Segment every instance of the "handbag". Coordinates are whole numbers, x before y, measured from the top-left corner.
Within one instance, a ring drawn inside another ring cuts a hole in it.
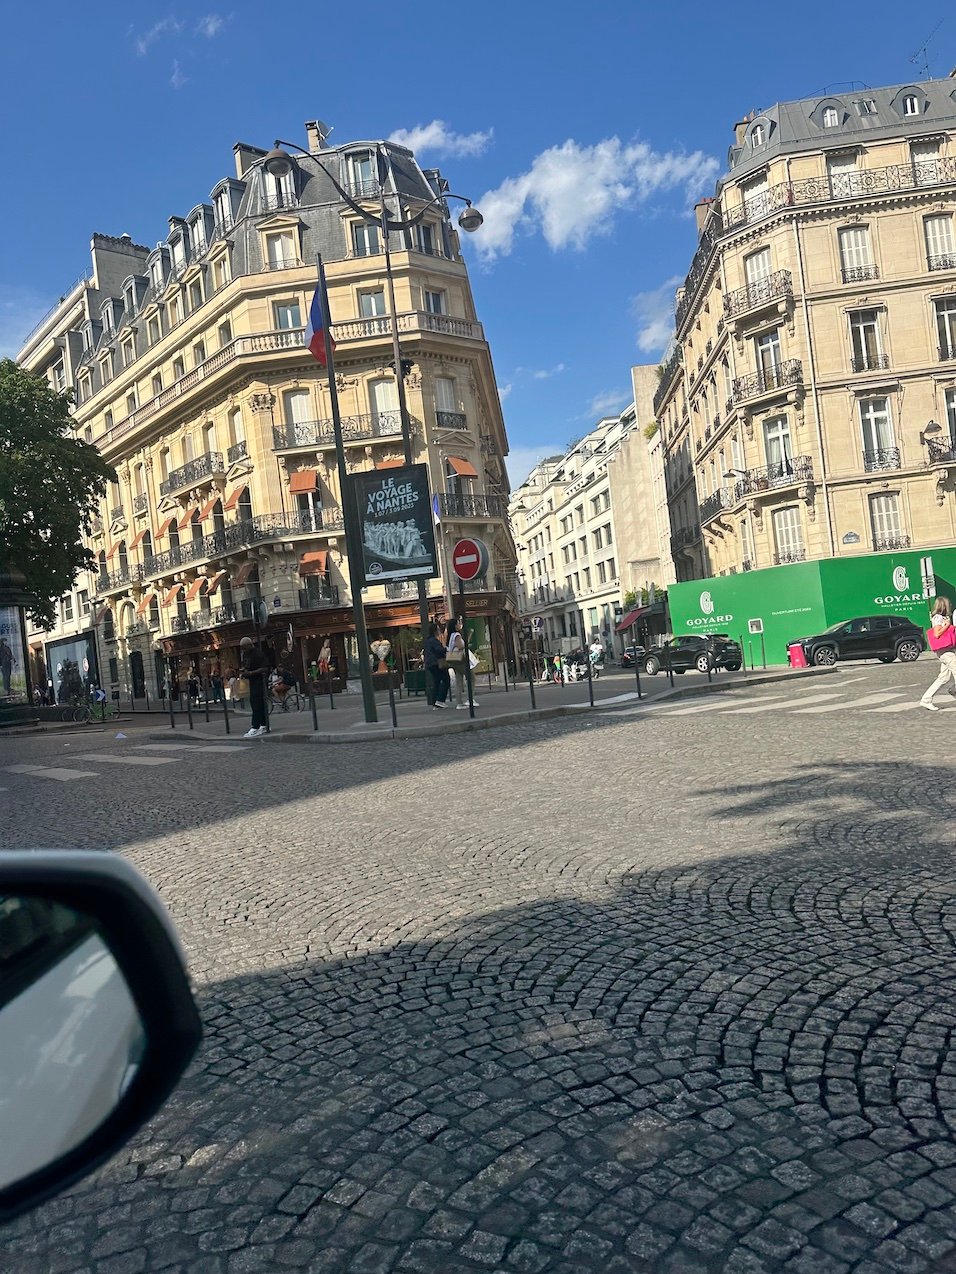
[[[464,649],[455,649],[447,652],[445,660],[446,665],[452,665],[456,666],[463,665],[464,661]]]
[[[937,654],[956,649],[956,627],[950,622],[946,627],[941,629],[931,626],[927,631],[927,638],[930,648]]]

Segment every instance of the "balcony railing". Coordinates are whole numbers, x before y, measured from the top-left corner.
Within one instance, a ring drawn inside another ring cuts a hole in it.
[[[734,486],[734,501],[738,501],[749,495],[779,487],[813,480],[812,458],[808,456],[798,456],[785,461],[747,470]]]
[[[788,564],[806,561],[806,549],[800,548],[774,554],[774,565]]]
[[[928,439],[925,444],[927,448],[929,464],[950,463],[956,461],[956,449],[952,441],[944,442]]]
[[[379,199],[381,191],[379,182],[375,179],[345,183],[345,188],[353,199]]]
[[[342,513],[335,505],[316,512],[293,512],[285,514],[265,514],[231,524],[200,538],[147,558],[143,569],[148,576],[162,575],[189,564],[225,555],[263,541],[338,531],[343,529]]]
[[[802,361],[797,359],[790,359],[743,377],[735,378],[732,383],[732,395],[731,402],[735,404],[788,387],[803,385]]]
[[[894,447],[863,451],[863,463],[865,472],[901,469],[901,453],[899,448]]]
[[[723,510],[732,507],[734,501],[730,488],[720,487],[698,504],[699,517],[702,524],[711,520]]]
[[[662,364],[659,369],[659,384],[654,396],[653,408],[656,415],[665,398],[677,368],[682,364],[682,348],[680,344],[676,344],[666,363]]]
[[[875,280],[879,278],[879,267],[874,264],[867,264],[841,268],[842,279],[844,283],[855,283]]]
[[[947,253],[928,256],[928,270],[935,271],[956,269],[956,252],[950,252]]]
[[[126,638],[134,637],[138,635],[146,634],[150,631],[149,626],[146,620],[140,619],[126,626],[125,631]]]
[[[164,496],[195,485],[204,479],[225,475],[225,469],[222,453],[212,452],[195,458],[172,472],[160,485],[160,494]]]
[[[230,446],[227,450],[226,454],[227,464],[230,466],[241,460],[248,458],[248,450],[246,441],[242,440]]]
[[[764,278],[724,295],[724,312],[726,317],[732,318],[754,310],[780,299],[792,297],[792,278],[789,270],[778,270]]]
[[[938,347],[938,357],[939,361],[950,361],[956,359],[956,343],[943,345]]]
[[[267,271],[280,271],[300,267],[304,264],[302,260],[296,257],[284,257],[275,259],[268,259],[264,264]]]
[[[907,549],[911,547],[911,536],[896,534],[894,535],[874,535],[873,544],[873,552],[891,551],[903,549]]]
[[[298,589],[298,601],[299,609],[304,610],[328,607],[335,607],[339,605],[339,590],[337,586],[327,585],[318,590]]]
[[[266,211],[271,211],[292,208],[297,208],[299,205],[299,196],[293,193],[283,192],[278,194],[264,197],[261,201],[261,208]]]
[[[678,529],[671,537],[671,545],[672,551],[678,551],[687,545],[700,539],[700,528],[684,527]]]
[[[193,626],[191,617],[177,615],[172,618],[170,627],[172,632],[181,632],[191,630]]]
[[[886,370],[889,366],[889,357],[885,354],[871,354],[851,357],[852,371],[859,372]]]
[[[457,430],[467,430],[467,420],[465,414],[460,412],[437,410],[436,415],[437,426],[442,429]]]
[[[237,622],[241,617],[237,608],[233,605],[225,605],[207,610],[200,610],[189,617],[189,622],[192,629],[206,629],[227,623]]]
[[[141,565],[135,564],[122,567],[117,570],[99,575],[97,582],[97,590],[100,595],[108,592],[123,588],[140,581],[145,577],[145,568]]]
[[[124,520],[124,510],[122,505],[119,505],[112,508],[110,514],[110,521],[113,522]]]
[[[493,494],[474,494],[438,493],[439,515],[451,518],[499,518],[503,519],[507,517],[507,507],[505,502],[500,496]]]
[[[142,493],[134,495],[132,503],[133,512],[134,516],[138,516],[148,512],[148,497],[146,493]]]
[[[273,443],[275,450],[286,450],[298,448],[321,448],[334,446],[334,429],[332,420],[314,420],[273,425]],[[399,411],[387,411],[372,415],[347,416],[341,418],[343,439],[348,442],[369,439],[401,436],[401,420]]]

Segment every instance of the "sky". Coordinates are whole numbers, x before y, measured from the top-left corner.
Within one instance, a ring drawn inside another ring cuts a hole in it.
[[[56,1],[7,7],[0,55],[0,118],[11,155],[0,214],[0,356],[13,356],[30,328],[89,266],[89,239],[96,230],[153,245],[168,233],[168,216],[187,214],[232,167],[235,141],[268,147],[277,136],[305,144],[303,121],[320,118],[333,126],[332,143],[392,137],[412,145],[422,166],[441,168],[454,191],[471,197],[486,217],[480,232],[463,238],[479,317],[490,342],[511,449],[509,476],[517,486],[539,457],[557,452],[628,402],[631,364],[659,361],[672,330],[673,296],[697,243],[692,204],[714,191],[738,120],[752,110],[856,82],[874,86],[904,83],[949,72],[956,66],[956,17],[941,0],[914,9],[878,0],[867,6],[806,6],[806,24],[792,6],[763,6],[758,14],[694,0],[673,4],[485,0],[477,6],[388,4],[285,6],[277,10],[243,0],[181,5],[105,0],[86,6]]]

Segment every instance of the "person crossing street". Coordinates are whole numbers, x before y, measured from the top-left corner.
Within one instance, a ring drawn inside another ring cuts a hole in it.
[[[269,665],[262,651],[255,646],[251,637],[246,636],[241,639],[242,674],[249,684],[249,696],[252,715],[251,728],[243,737],[250,738],[261,737],[267,733],[267,678],[269,671]]]

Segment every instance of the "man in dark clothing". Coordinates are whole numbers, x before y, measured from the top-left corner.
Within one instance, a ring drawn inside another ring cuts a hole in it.
[[[450,685],[450,678],[447,669],[440,666],[445,660],[447,650],[437,635],[438,629],[434,622],[429,625],[428,634],[423,651],[425,671],[431,682],[433,699],[433,710],[446,708]]]
[[[262,651],[256,648],[251,637],[243,637],[240,641],[242,669],[242,673],[248,682],[252,720],[251,727],[244,737],[249,738],[260,737],[267,733],[267,706],[266,699],[269,665]]]

